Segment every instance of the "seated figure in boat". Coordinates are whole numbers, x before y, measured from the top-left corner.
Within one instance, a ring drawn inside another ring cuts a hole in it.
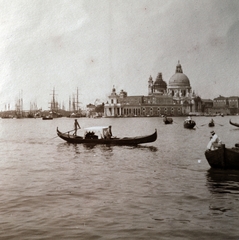
[[[188,116],[186,120],[186,122],[191,123],[192,121],[192,120],[191,116]]]
[[[93,131],[91,132],[87,132],[85,135],[85,139],[98,139],[98,136],[96,135],[95,134]]]
[[[222,145],[222,141],[220,139],[214,131],[211,131],[211,135],[210,140],[207,146],[207,150],[215,150]]]
[[[107,130],[104,132],[104,136],[106,139],[110,139],[112,136],[111,126],[109,126]]]

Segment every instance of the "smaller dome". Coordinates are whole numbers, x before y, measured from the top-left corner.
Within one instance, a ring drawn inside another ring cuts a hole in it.
[[[162,75],[162,73],[158,73],[158,75],[155,82],[154,83],[154,88],[157,89],[166,89],[167,88],[167,84],[164,80],[163,82]]]

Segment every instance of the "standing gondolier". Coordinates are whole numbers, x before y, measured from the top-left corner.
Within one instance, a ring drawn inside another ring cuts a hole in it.
[[[74,134],[76,137],[78,128],[80,129],[81,128],[77,120],[78,119],[75,119],[74,126],[74,130],[75,130]]]
[[[210,140],[207,146],[208,151],[209,150],[213,150],[218,149],[218,146],[219,148],[222,144],[222,141],[221,140],[214,131],[211,131],[211,135]]]

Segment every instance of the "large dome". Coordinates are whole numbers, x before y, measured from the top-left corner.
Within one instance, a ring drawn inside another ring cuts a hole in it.
[[[183,87],[181,86],[186,87],[190,87],[190,82],[188,78],[185,74],[183,74],[182,68],[179,62],[178,65],[176,67],[176,73],[170,78],[169,83],[169,87]]]
[[[190,88],[190,82],[188,78],[185,74],[181,73],[176,73],[170,78],[169,82],[169,86],[189,86]]]

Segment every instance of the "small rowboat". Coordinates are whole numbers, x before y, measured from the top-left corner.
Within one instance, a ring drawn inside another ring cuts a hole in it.
[[[233,148],[226,148],[224,143],[218,149],[214,150],[206,150],[205,152],[205,156],[211,168],[226,169],[235,169],[233,170],[239,169],[239,146],[238,142]]]
[[[208,123],[209,128],[210,127],[214,127],[215,126],[214,121],[212,121]]]
[[[53,117],[51,116],[46,116],[42,117],[42,120],[53,120]]]
[[[168,117],[164,117],[163,120],[165,124],[172,124],[173,123],[173,119]]]
[[[153,142],[156,141],[157,137],[157,132],[156,128],[154,134],[144,136],[128,137],[119,138],[117,137],[105,138],[105,132],[107,131],[108,127],[92,127],[88,128],[85,128],[85,132],[84,136],[76,136],[68,132],[64,133],[60,132],[57,127],[57,135],[62,139],[69,143],[80,144],[99,144],[120,145],[136,145],[140,144]]]
[[[188,120],[187,118],[184,122],[184,128],[193,129],[196,124],[197,123],[193,120]]]
[[[230,121],[232,120],[230,118],[229,123],[234,126],[239,127],[239,124],[238,123],[234,123]]]

